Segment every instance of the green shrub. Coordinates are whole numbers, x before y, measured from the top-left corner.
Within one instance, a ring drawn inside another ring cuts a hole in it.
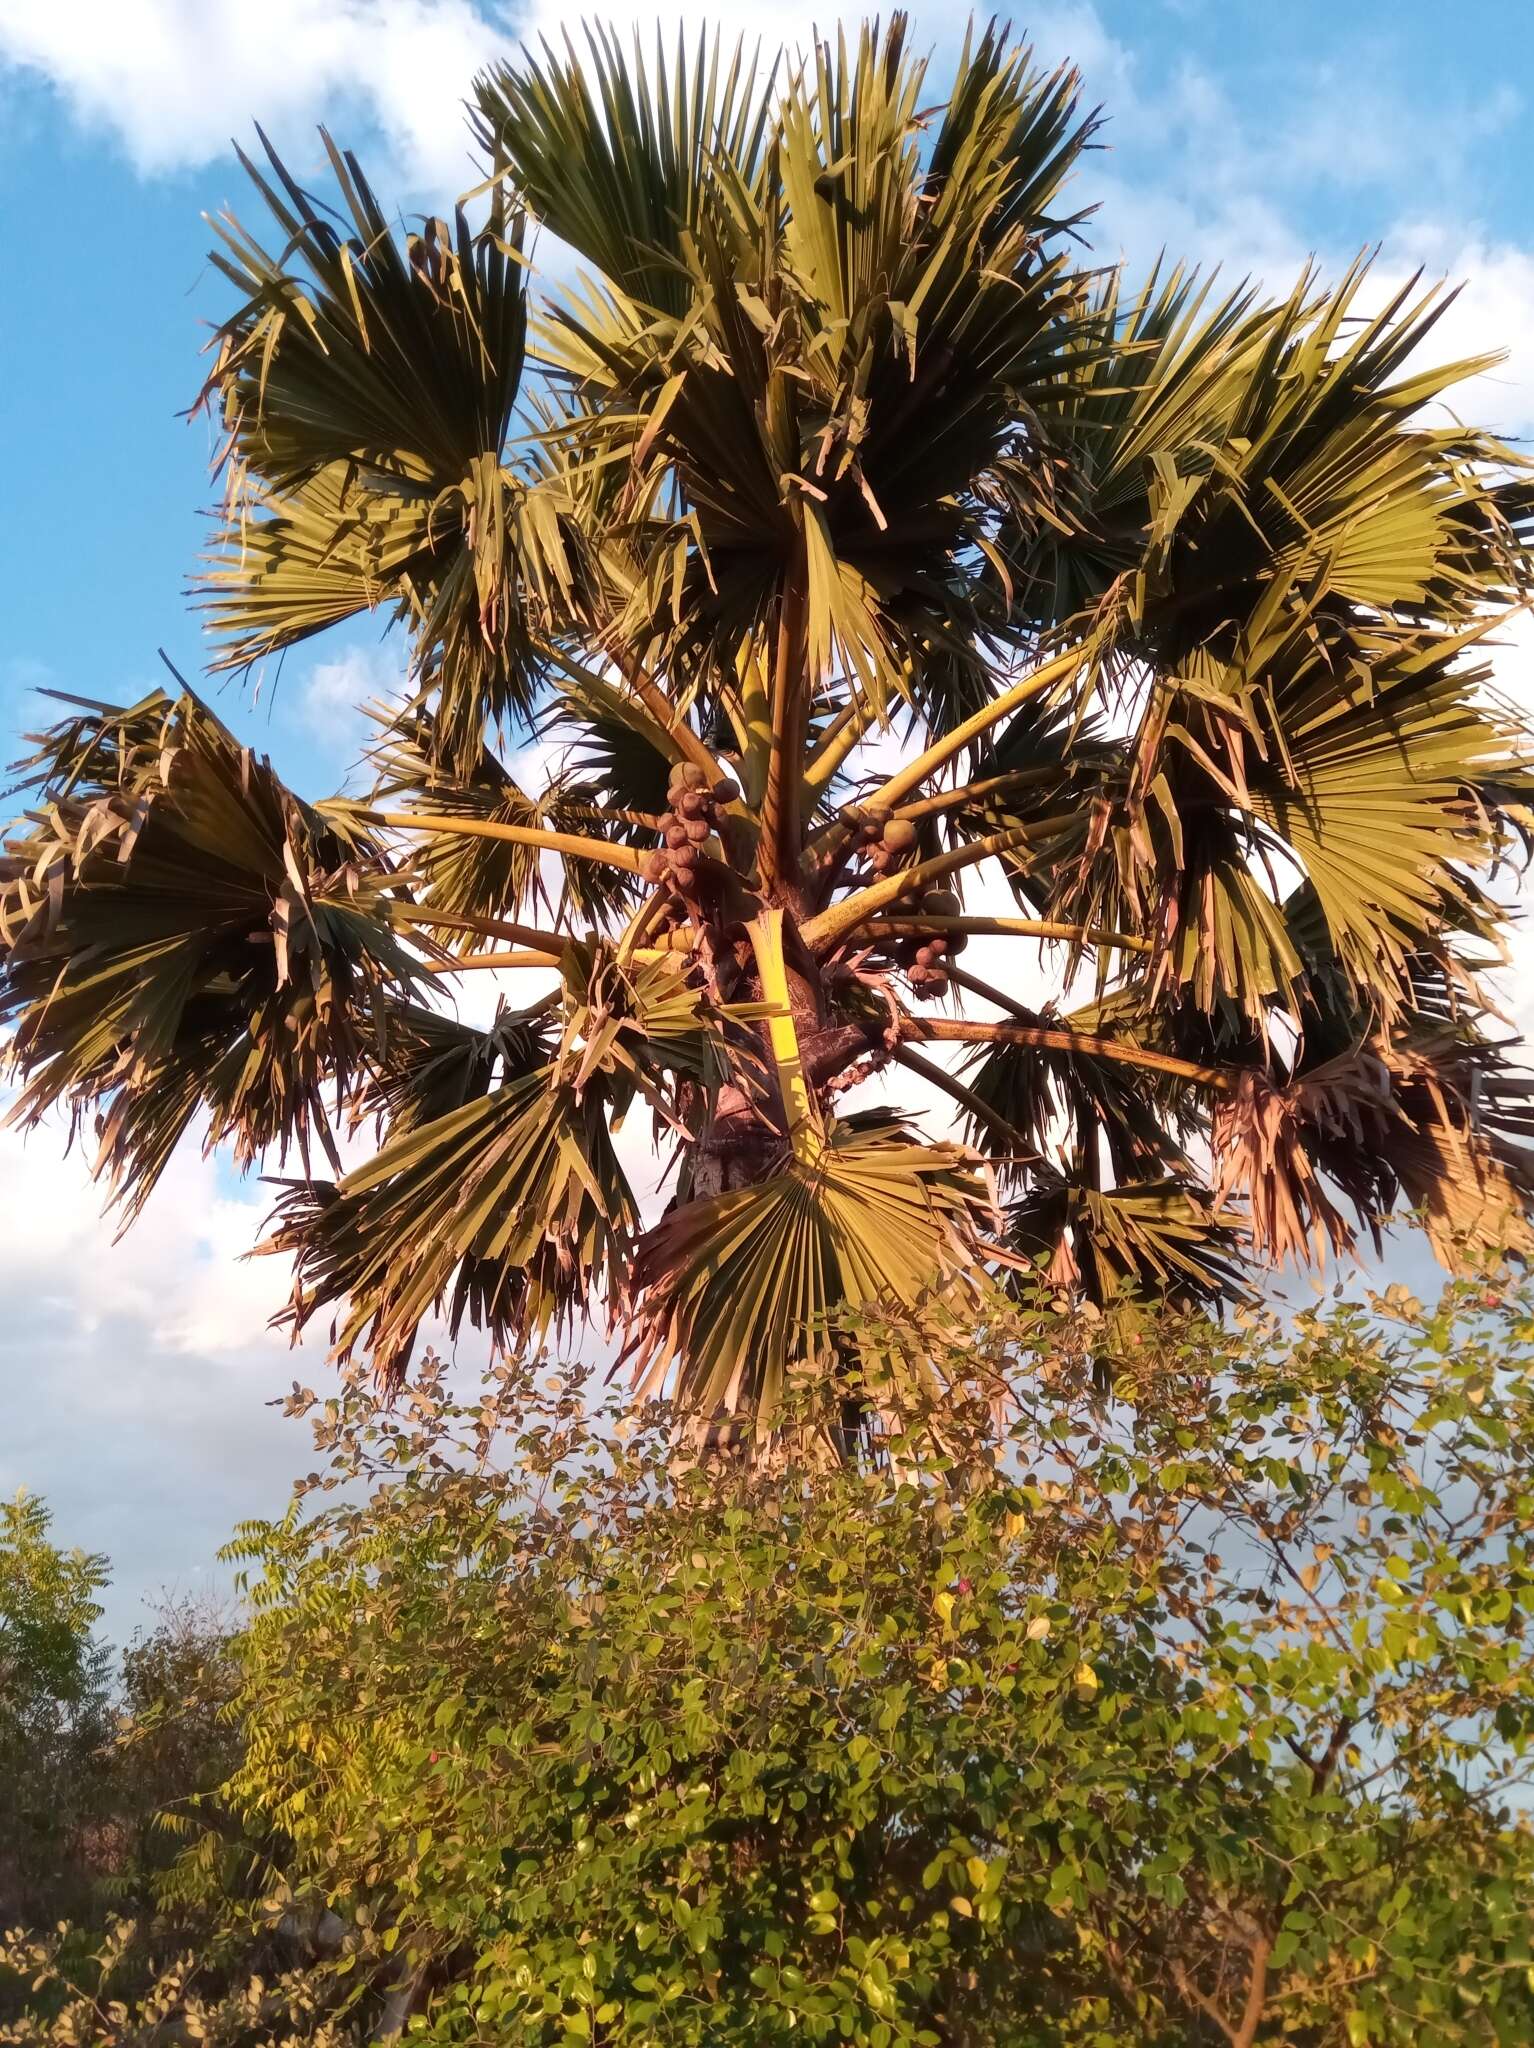
[[[1112,1366],[1113,1396],[1096,1393],[1102,1328],[1003,1311],[963,1364],[973,1402],[892,1426],[877,1468],[817,1462],[802,1435],[748,1470],[724,1458],[678,1470],[661,1416],[622,1437],[578,1375],[508,1370],[466,1406],[435,1364],[397,1411],[380,1415],[357,1385],[319,1411],[330,1460],[281,1521],[242,1532],[255,1613],[242,1645],[245,1758],[227,1793],[254,1824],[286,1835],[293,1906],[332,1907],[351,1932],[336,1970],[431,2042],[617,2044],[806,2041],[1182,2048],[1190,2043],[1421,2044],[1534,2041],[1534,1847],[1522,1798],[1534,1713],[1527,1635],[1534,1608],[1534,1328],[1529,1299],[1457,1289],[1432,1313],[1403,1298],[1224,1333],[1202,1322],[1149,1327]],[[987,1402],[1002,1371],[1015,1394],[997,1435]]]

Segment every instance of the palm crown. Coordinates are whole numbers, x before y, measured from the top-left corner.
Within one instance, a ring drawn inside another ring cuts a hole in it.
[[[489,206],[398,234],[350,156],[330,147],[337,208],[247,164],[273,225],[265,243],[225,218],[215,260],[236,293],[207,388],[225,426],[226,515],[199,587],[222,667],[243,668],[349,617],[384,609],[409,635],[411,688],[380,718],[372,799],[301,802],[188,691],[122,708],[74,703],[26,766],[36,800],[8,842],[0,936],[21,1118],[94,1112],[116,1198],[133,1209],[194,1122],[247,1158],[295,1152],[272,1243],[295,1257],[294,1325],[332,1310],[338,1347],[397,1379],[434,1308],[508,1344],[604,1306],[620,1320],[638,1383],[711,1414],[770,1413],[790,1375],[847,1359],[841,1312],[959,1301],[980,1272],[1028,1270],[1120,1317],[1146,1296],[1211,1303],[1241,1292],[1251,1262],[1318,1251],[1413,1206],[1448,1259],[1531,1244],[1527,1086],[1485,1029],[1500,915],[1489,874],[1530,822],[1523,737],[1486,706],[1484,640],[1526,592],[1534,484],[1510,451],[1431,404],[1481,363],[1419,367],[1441,297],[1371,302],[1365,270],[1273,300],[1170,271],[1137,289],[1089,264],[1066,185],[1092,130],[1069,73],[1043,74],[995,28],[969,39],[938,109],[899,20],[768,76],[710,40],[649,64],[603,36],[480,77],[472,101]],[[963,1136],[930,1143],[895,1108],[837,1110],[853,1082],[909,1070],[953,1097]],[[471,1029],[439,993],[486,964],[555,970],[554,994]],[[672,1200],[647,1229],[613,1140],[627,1114],[650,1115],[678,1152]],[[579,281],[531,297],[528,223],[579,258]],[[1015,994],[1040,947],[1088,1001],[1031,1010]],[[506,763],[529,732],[559,743],[546,787],[523,788]],[[377,1157],[342,1175],[335,1129],[376,1124]],[[959,964],[974,935],[1015,967],[993,986]],[[921,1048],[965,1047],[957,1072]]]

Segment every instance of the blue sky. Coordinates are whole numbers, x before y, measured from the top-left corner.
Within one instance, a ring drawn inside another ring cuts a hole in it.
[[[0,0],[0,205],[9,230],[10,280],[0,318],[0,442],[7,472],[3,527],[12,619],[0,660],[0,740],[9,759],[42,685],[118,698],[161,681],[158,645],[191,677],[203,655],[183,593],[201,542],[211,440],[207,421],[181,418],[198,391],[201,345],[222,304],[201,214],[247,200],[226,139],[264,122],[301,173],[317,172],[316,119],[361,151],[377,186],[406,210],[443,209],[474,177],[456,104],[475,65],[563,19],[557,10],[500,13],[458,0]],[[1534,145],[1534,11],[1520,0],[1466,4],[1248,4],[1248,0],[1061,0],[1017,17],[1049,59],[1075,58],[1109,120],[1081,188],[1101,209],[1089,232],[1099,255],[1143,267],[1159,249],[1286,288],[1310,254],[1331,271],[1378,242],[1381,288],[1418,267],[1467,283],[1441,331],[1446,355],[1510,348],[1510,363],[1467,393],[1466,408],[1511,435],[1534,437],[1534,225],[1526,179]],[[260,1195],[194,1158],[180,1162],[132,1239],[113,1248],[82,1165],[47,1140],[0,1139],[0,1278],[18,1311],[0,1345],[0,1367],[23,1395],[0,1453],[0,1490],[25,1482],[55,1501],[61,1533],[119,1561],[110,1624],[122,1635],[156,1586],[193,1584],[237,1516],[277,1507],[308,1446],[261,1404],[322,1365],[314,1354],[292,1362],[259,1328],[284,1289],[270,1262],[238,1264],[264,1209]],[[217,699],[226,717],[309,795],[336,787],[356,749],[348,697],[385,685],[398,660],[364,631],[294,656],[258,705],[236,685]],[[711,16],[752,36],[800,38],[825,11],[751,3],[703,11],[690,3],[666,23]],[[938,74],[962,17],[947,7],[915,11]],[[1534,638],[1509,646],[1502,680],[1534,703]]]

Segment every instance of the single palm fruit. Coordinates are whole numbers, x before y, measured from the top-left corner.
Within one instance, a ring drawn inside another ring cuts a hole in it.
[[[929,969],[933,964],[935,957],[934,948],[929,942],[918,947],[915,956],[916,964],[923,969]]]
[[[933,918],[956,917],[962,915],[962,901],[955,892],[947,890],[932,890],[923,895],[920,906],[922,913]],[[967,933],[958,932],[941,934],[946,953],[953,957],[962,952],[969,942]]]
[[[907,854],[915,849],[917,842],[917,828],[910,820],[892,819],[884,826],[882,837],[884,848],[891,854],[897,856]]]
[[[705,790],[708,786],[708,778],[706,773],[698,764],[691,762],[681,762],[672,770],[673,786],[691,790]]]
[[[689,843],[700,846],[710,837],[711,827],[707,819],[700,816],[689,819],[684,829]]]
[[[740,787],[731,777],[725,776],[716,780],[712,786],[713,799],[719,804],[727,805],[737,801],[740,796]]]
[[[670,862],[673,872],[679,876],[690,873],[696,866],[698,858],[698,849],[688,841],[684,831],[680,843],[673,847],[670,854]]]
[[[673,822],[665,827],[664,834],[666,845],[674,850],[688,843],[689,832],[686,825],[673,818]]]
[[[704,817],[712,801],[704,791],[685,787],[674,796],[675,809],[681,818],[689,821]]]
[[[665,880],[669,871],[669,865],[664,854],[656,850],[646,857],[642,871],[646,880],[657,885]]]

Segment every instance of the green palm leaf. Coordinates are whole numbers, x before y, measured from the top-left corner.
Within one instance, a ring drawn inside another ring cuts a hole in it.
[[[436,697],[435,737],[445,750],[477,750],[486,720],[529,708],[540,671],[529,622],[570,599],[578,573],[570,505],[557,476],[520,475],[506,466],[505,451],[522,372],[526,320],[520,226],[495,213],[485,231],[430,220],[401,244],[355,162],[325,140],[348,228],[341,233],[269,151],[272,181],[241,157],[284,243],[275,257],[228,216],[217,224],[222,247],[212,259],[241,295],[239,310],[221,327],[207,395],[218,400],[227,437],[229,515],[202,585],[211,626],[226,642],[222,666],[245,666],[361,609],[387,605],[411,624],[419,689]]]
[[[777,1170],[751,1187],[679,1203],[635,1245],[630,1283],[634,1334],[628,1352],[641,1395],[657,1395],[670,1381],[677,1404],[690,1415],[771,1417],[792,1377],[835,1356],[835,1321],[858,1310],[916,1310],[972,1271],[992,1201],[973,1156],[957,1145],[917,1145],[886,1120],[881,1127],[834,1124],[813,1160],[785,1157]]]
[[[546,227],[634,298],[673,315],[684,312],[690,291],[684,275],[684,249],[706,214],[721,230],[737,219],[745,227],[756,218],[768,142],[775,67],[762,76],[740,42],[726,52],[718,36],[701,31],[691,61],[680,31],[669,68],[657,32],[655,69],[648,67],[636,32],[631,66],[612,29],[588,28],[584,65],[567,35],[563,59],[544,41],[542,62],[529,55],[492,69],[475,81],[478,138],[497,172]]]
[[[32,1125],[57,1104],[100,1115],[99,1164],[130,1216],[147,1197],[177,1140],[200,1109],[209,1115],[208,1143],[231,1139],[242,1165],[270,1146],[332,1144],[321,1092],[344,1104],[366,1071],[374,1007],[413,989],[423,964],[394,937],[380,914],[396,886],[374,840],[295,798],[194,696],[154,693],[126,711],[86,702],[40,740],[25,770],[44,798],[7,844],[0,904],[0,1018],[14,1027],[10,1058],[25,1083],[11,1116]]]

